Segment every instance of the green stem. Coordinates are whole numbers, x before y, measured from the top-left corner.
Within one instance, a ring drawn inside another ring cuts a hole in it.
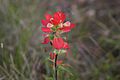
[[[55,61],[55,66],[54,64],[55,70],[55,80],[59,80],[57,78],[57,60],[58,54],[56,54]]]

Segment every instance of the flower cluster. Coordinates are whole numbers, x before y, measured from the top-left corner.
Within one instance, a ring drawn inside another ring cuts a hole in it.
[[[42,44],[46,44],[50,43],[52,47],[56,50],[58,50],[51,53],[50,54],[50,59],[54,60],[56,56],[56,54],[57,54],[61,51],[59,50],[65,49],[69,49],[69,45],[61,36],[62,33],[70,32],[73,27],[74,29],[75,25],[76,24],[74,24],[69,21],[65,21],[66,17],[66,16],[63,12],[60,11],[56,12],[55,12],[53,16],[49,14],[45,14],[45,18],[46,18],[45,20],[41,20],[41,22],[43,26],[41,29],[42,31],[46,33],[44,36],[45,37],[43,42],[42,43]],[[56,62],[59,64],[63,62],[61,61]]]

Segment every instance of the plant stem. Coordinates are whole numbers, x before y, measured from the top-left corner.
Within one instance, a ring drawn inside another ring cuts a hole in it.
[[[57,60],[58,54],[56,54],[55,61],[55,66],[54,64],[55,70],[55,80],[57,80]]]

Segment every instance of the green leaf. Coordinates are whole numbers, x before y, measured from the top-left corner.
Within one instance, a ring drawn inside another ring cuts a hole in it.
[[[68,69],[70,68],[64,68],[63,66],[59,66],[58,69],[59,71],[59,69],[62,70],[66,71],[67,72],[72,76],[73,76],[73,73]]]
[[[50,28],[54,31],[56,31],[56,28],[54,27]]]
[[[20,52],[21,52],[19,46],[17,46],[15,50],[16,54],[15,52],[14,62],[18,70],[19,68],[19,71],[22,67],[23,63],[23,58]]]
[[[54,39],[54,35],[51,35],[49,36],[51,41],[52,40]]]
[[[45,80],[55,80],[51,77],[47,77],[46,75]]]
[[[60,52],[56,49],[55,48],[53,52],[57,54]]]

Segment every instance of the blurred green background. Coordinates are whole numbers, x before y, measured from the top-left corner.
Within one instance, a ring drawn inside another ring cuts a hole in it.
[[[50,48],[49,45],[41,45],[41,41],[43,40],[41,28],[41,24],[40,20],[44,18],[44,14],[47,13],[53,13],[56,11],[62,10],[67,16],[67,20],[69,20],[76,24],[76,27],[68,34],[67,34],[69,45],[70,43],[71,49],[68,54],[68,56],[59,56],[65,61],[63,62],[70,65],[70,67],[62,67],[59,71],[59,72],[58,76],[59,80],[120,80],[120,24],[120,0],[0,0],[0,80],[52,80],[53,72],[52,67],[50,62],[47,58],[49,57]]]

